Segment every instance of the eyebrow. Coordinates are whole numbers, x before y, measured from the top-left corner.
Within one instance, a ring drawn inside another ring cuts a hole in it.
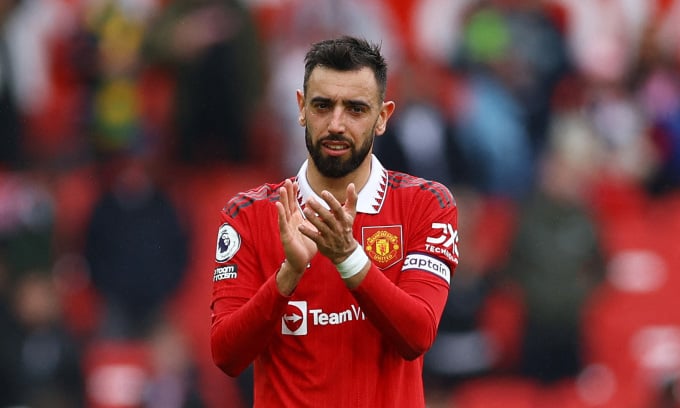
[[[364,101],[360,100],[355,100],[350,99],[350,100],[342,100],[343,105],[348,106],[360,106],[370,108],[370,104]],[[334,101],[330,98],[316,96],[318,97],[313,97],[310,101],[310,103],[325,103],[330,104]]]

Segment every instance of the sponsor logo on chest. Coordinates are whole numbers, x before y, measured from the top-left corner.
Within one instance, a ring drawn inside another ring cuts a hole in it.
[[[326,311],[320,308],[308,309],[308,305],[307,301],[289,301],[285,312],[282,318],[282,334],[297,336],[307,335],[309,326],[318,326],[339,325],[354,321],[366,320],[366,317],[359,306],[353,304],[348,308],[344,310],[335,312],[331,311]]]

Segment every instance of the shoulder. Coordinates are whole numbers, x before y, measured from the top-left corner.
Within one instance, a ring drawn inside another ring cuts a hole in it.
[[[396,171],[388,171],[388,186],[397,193],[407,194],[410,198],[422,197],[423,200],[428,199],[436,200],[440,208],[447,208],[456,206],[454,198],[450,190],[444,185],[436,181],[425,179],[405,173]]]
[[[222,211],[229,215],[230,217],[235,218],[244,210],[255,208],[258,204],[265,203],[272,203],[278,201],[279,197],[279,188],[283,185],[283,181],[277,184],[267,183],[251,189],[238,193],[231,198],[224,207]]]

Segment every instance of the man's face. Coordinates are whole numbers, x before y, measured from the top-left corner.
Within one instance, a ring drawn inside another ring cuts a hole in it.
[[[308,80],[306,96],[298,91],[298,100],[301,124],[305,126],[305,135],[306,145],[313,163],[323,176],[336,178],[346,176],[358,168],[372,151],[374,136],[384,134],[386,123],[393,109],[393,103],[383,103],[380,99],[378,87],[372,71],[368,68],[355,71],[337,71],[321,67],[316,67]]]

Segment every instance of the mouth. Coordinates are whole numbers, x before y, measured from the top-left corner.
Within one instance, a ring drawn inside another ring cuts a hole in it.
[[[322,149],[323,147],[324,152],[330,156],[340,156],[350,151],[351,149],[351,144],[347,142],[339,140],[326,140],[321,143]]]

